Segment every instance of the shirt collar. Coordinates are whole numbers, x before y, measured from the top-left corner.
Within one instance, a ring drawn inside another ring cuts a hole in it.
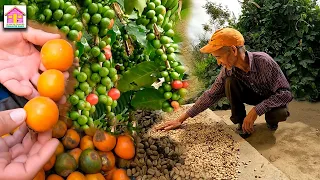
[[[246,55],[248,56],[249,60],[250,71],[255,72],[256,72],[256,67],[254,63],[253,53],[248,51],[246,51]]]

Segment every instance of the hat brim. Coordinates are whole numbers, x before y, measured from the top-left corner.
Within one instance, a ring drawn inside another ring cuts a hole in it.
[[[224,46],[215,46],[208,44],[206,45],[200,49],[200,52],[205,54],[209,54],[213,52],[218,50],[219,49],[223,47]]]

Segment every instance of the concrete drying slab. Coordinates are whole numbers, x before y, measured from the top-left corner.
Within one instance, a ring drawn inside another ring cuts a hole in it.
[[[239,180],[254,180],[258,179],[269,180],[289,180],[289,179],[286,175],[273,165],[265,158],[253,147],[245,140],[241,137],[233,130],[231,129],[229,125],[233,125],[231,121],[225,121],[223,120],[212,111],[210,110],[206,110],[205,113],[209,113],[211,118],[218,122],[223,122],[227,128],[226,128],[232,136],[234,140],[240,143],[240,160],[241,164],[239,168]],[[192,105],[187,105],[190,106]]]

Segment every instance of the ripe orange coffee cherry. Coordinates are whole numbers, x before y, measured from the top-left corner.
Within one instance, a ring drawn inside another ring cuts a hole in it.
[[[40,53],[41,55],[41,60],[44,66],[47,70],[50,69],[56,69],[61,71],[65,71],[69,69],[72,65],[73,64],[74,56],[73,48],[69,42],[63,39],[53,39],[55,40],[50,40],[44,44],[42,48]]]
[[[61,71],[53,69],[51,69],[46,71],[41,74],[38,80],[37,88],[40,95],[43,96],[48,97],[55,101],[57,101],[61,99],[64,93],[65,88],[64,77],[63,73]]]
[[[47,97],[39,96],[32,99],[25,104],[24,108],[27,114],[26,121],[26,125],[27,123],[28,127],[37,132],[44,132],[50,130],[57,123],[59,116],[59,112],[58,107],[54,101]]]
[[[118,136],[116,145],[114,149],[114,151],[120,158],[128,160],[133,158],[135,154],[135,148],[133,140],[129,136],[125,135],[121,135],[119,136]]]

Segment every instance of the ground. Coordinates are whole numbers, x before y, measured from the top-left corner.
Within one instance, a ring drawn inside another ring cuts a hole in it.
[[[253,135],[246,140],[255,148],[267,159],[275,166],[287,175],[291,180],[311,180],[320,179],[320,156],[319,152],[320,146],[320,103],[313,103],[293,101],[289,105],[289,110],[291,114],[287,121],[279,124],[279,129],[275,132],[269,131],[265,123],[264,116],[259,117],[255,123],[255,131]],[[230,115],[230,110],[226,111],[214,111],[214,113],[223,118],[224,121],[234,129],[235,127],[229,119]],[[247,111],[248,113],[253,106],[246,106]]]

